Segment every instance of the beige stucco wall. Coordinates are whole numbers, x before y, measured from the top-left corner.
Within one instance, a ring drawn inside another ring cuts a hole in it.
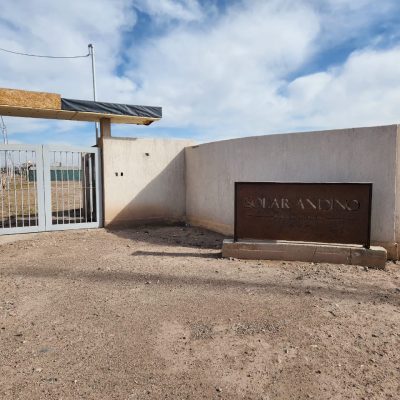
[[[400,196],[396,196],[396,179],[400,173],[397,164],[397,156],[399,152],[398,125],[304,133],[272,135],[229,140],[193,146],[186,149],[186,214],[189,222],[229,235],[233,235],[234,209],[234,181],[266,181],[339,182],[373,182],[372,223],[371,238],[374,243],[383,245],[387,248],[392,258],[397,258],[397,243],[400,239],[399,219],[400,205]]]
[[[174,222],[183,220],[185,215],[185,162],[184,147],[192,145],[193,141],[183,140],[153,139],[105,138],[102,143],[103,171],[103,192],[104,226],[128,226],[140,223],[159,222]]]

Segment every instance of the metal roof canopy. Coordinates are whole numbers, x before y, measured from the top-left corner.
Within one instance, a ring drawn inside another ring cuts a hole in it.
[[[161,107],[142,106],[136,106],[124,104],[81,100],[63,99],[59,94],[7,89],[0,88],[0,115],[7,116],[50,119],[98,122],[103,119],[109,119],[111,123],[135,124],[142,125],[148,125],[155,121],[161,120],[162,115],[162,111]]]

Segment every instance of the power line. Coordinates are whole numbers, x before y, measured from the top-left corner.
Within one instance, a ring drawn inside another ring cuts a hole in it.
[[[94,47],[91,43],[88,46],[88,53],[84,55],[68,56],[54,56],[34,54],[19,52],[2,48],[0,48],[0,51],[17,55],[32,57],[54,59],[71,59],[84,58],[91,57],[92,73],[93,91],[94,101],[96,101],[96,89],[95,68],[95,64]],[[1,115],[1,121],[0,129],[2,130],[4,141],[8,141],[7,128]],[[98,139],[98,128],[97,123],[95,123],[96,129],[96,142]]]
[[[42,58],[59,59],[69,59],[84,58],[89,57],[90,53],[86,54],[87,55],[67,56],[53,56],[41,55],[33,54],[18,52],[1,48],[0,47],[0,51],[17,55],[32,57]],[[7,144],[8,142],[8,138],[7,129],[6,125],[2,116],[0,116],[0,123],[1,121],[0,127],[2,134],[4,143]]]
[[[25,53],[13,51],[2,48],[0,48],[0,52],[1,51],[13,54],[18,55],[33,57],[43,58],[60,59],[65,59],[84,58],[89,57],[90,53],[86,54],[87,55],[67,56],[55,56],[41,55]]]

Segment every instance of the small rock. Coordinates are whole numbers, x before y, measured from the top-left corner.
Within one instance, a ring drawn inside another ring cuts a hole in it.
[[[218,392],[222,392],[222,389],[220,387],[216,387],[216,391]]]
[[[329,313],[335,317],[338,315],[334,312],[335,311],[330,310]]]
[[[39,373],[42,372],[42,368],[35,368],[34,371]]]
[[[364,271],[368,272],[369,270],[369,269],[366,265],[364,268]]]
[[[145,284],[147,285],[151,284],[151,281],[146,281]]]
[[[43,347],[39,349],[39,353],[46,353],[50,352],[50,349],[47,347]]]

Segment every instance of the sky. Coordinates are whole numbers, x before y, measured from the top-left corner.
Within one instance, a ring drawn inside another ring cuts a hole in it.
[[[247,136],[400,123],[400,1],[394,0],[114,0],[69,0],[65,2],[50,0],[0,0],[0,47],[14,51],[57,56],[85,55],[89,42],[95,46],[98,100],[140,105],[163,106],[163,119],[149,126],[113,125],[113,136],[189,138],[202,142]],[[91,67],[89,58],[60,60],[19,56],[0,52],[0,87],[55,92],[67,98],[92,99]],[[89,123],[5,117],[10,142],[92,146],[95,142],[94,126]]]

